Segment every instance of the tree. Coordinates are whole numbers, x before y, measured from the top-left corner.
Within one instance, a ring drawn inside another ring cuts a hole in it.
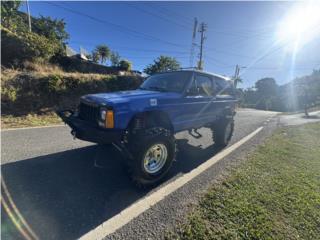
[[[25,61],[35,61],[40,59],[47,61],[53,57],[57,53],[59,49],[59,45],[51,41],[45,37],[32,32],[24,31],[17,34],[5,28],[1,29],[1,43],[2,51],[1,56],[2,64],[6,66],[20,66]]]
[[[100,60],[101,64],[107,63],[106,62],[110,57],[110,50],[108,46],[103,44],[102,45],[98,45],[95,50],[95,52],[97,55],[96,57]]]
[[[11,31],[17,28],[19,26],[17,26],[19,22],[22,22],[21,16],[19,16],[18,12],[18,8],[20,7],[22,2],[20,1],[1,1],[1,26],[2,26],[11,30]]]
[[[255,86],[258,92],[261,96],[267,97],[271,97],[276,95],[278,86],[276,83],[275,79],[271,78],[265,78],[258,80],[255,84]]]
[[[1,1],[1,18],[9,17],[11,14],[11,16],[16,13],[18,9],[21,5],[21,1],[15,0],[17,1]]]
[[[110,57],[111,65],[115,67],[118,67],[120,62],[121,57],[120,56],[118,52],[112,51]]]
[[[92,57],[92,61],[95,63],[98,63],[99,59],[99,55],[97,51],[96,50],[92,51],[92,55],[91,53]]]
[[[313,70],[312,74],[298,78],[295,79],[292,84],[293,84],[293,92],[295,93],[295,97],[299,108],[303,108],[305,113],[306,117],[309,117],[309,108],[317,105],[320,104],[320,69],[318,70]]]
[[[276,83],[275,79],[271,78],[265,78],[258,80],[255,84],[255,86],[257,90],[258,102],[257,100],[256,107],[259,109],[268,110],[275,109],[274,103],[277,102],[277,94],[278,86]]]
[[[161,56],[154,60],[154,63],[147,66],[144,70],[145,73],[150,75],[155,73],[160,72],[172,70],[177,70],[180,68],[180,64],[175,58],[167,56]]]
[[[124,70],[126,71],[130,71],[132,67],[132,63],[127,60],[121,60],[119,63],[119,67]]]
[[[251,107],[251,108],[256,106],[256,104],[258,101],[258,95],[256,89],[252,88],[247,88],[247,89],[243,91],[243,98],[244,106],[247,107]]]
[[[60,44],[64,44],[69,37],[69,35],[65,30],[65,28],[66,24],[63,19],[53,19],[49,17],[40,16],[40,18],[34,19],[32,23],[32,27],[33,31],[34,32],[47,38],[51,40],[59,42]]]

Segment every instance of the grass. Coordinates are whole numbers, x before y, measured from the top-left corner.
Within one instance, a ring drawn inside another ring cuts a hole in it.
[[[75,109],[79,103],[80,97],[86,94],[136,89],[142,83],[142,78],[138,76],[127,73],[123,75],[107,74],[94,74],[75,72],[65,72],[55,65],[34,63],[30,63],[26,62],[23,70],[2,68],[1,77],[1,102],[2,128],[14,127],[35,126],[60,123],[60,120],[52,113],[57,109]],[[48,112],[51,114],[43,114]]]
[[[200,202],[188,215],[184,221],[167,234],[166,239],[298,239],[320,239],[320,123],[296,127],[284,128],[275,133],[266,143],[258,148],[238,169],[234,169],[226,179],[211,188],[203,197]]]
[[[60,68],[54,65],[46,64],[48,65],[34,64],[28,63],[28,67],[26,69],[22,70],[10,69],[6,68],[2,71],[1,80],[4,82],[11,80],[22,74],[27,74],[36,78],[46,77],[50,75],[55,75],[63,77],[79,79],[83,81],[104,80],[102,79],[111,78],[115,75],[108,74],[110,75],[102,74],[90,73],[70,72],[66,72],[64,71]]]
[[[60,118],[54,113],[53,112],[49,112],[49,113],[38,115],[40,114],[30,114],[23,116],[19,116],[19,117],[11,115],[5,115],[1,117],[1,129],[12,128],[28,127],[43,126],[54,125],[58,124],[62,124],[62,122]]]

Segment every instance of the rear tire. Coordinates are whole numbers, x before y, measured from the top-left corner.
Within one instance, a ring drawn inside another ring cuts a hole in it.
[[[134,136],[129,140],[129,144],[128,148],[133,158],[128,159],[128,165],[130,174],[132,179],[137,186],[142,187],[153,185],[161,181],[166,174],[169,170],[175,157],[176,148],[175,143],[174,137],[171,132],[167,129],[159,127],[155,127],[147,130]]]
[[[227,146],[233,134],[234,128],[234,119],[226,119],[224,118],[215,123],[212,128],[212,132],[214,144],[219,147],[223,147]]]

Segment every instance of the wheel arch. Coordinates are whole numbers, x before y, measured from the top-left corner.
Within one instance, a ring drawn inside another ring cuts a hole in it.
[[[127,127],[129,129],[144,129],[153,127],[157,126],[161,126],[166,128],[169,129],[172,133],[174,132],[174,128],[171,120],[169,116],[166,112],[159,110],[151,110],[153,111],[148,111],[136,113],[131,119]]]

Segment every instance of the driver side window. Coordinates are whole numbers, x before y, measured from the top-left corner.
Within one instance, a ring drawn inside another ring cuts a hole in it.
[[[214,95],[213,83],[212,82],[211,78],[207,76],[199,74],[196,74],[195,77],[194,82],[192,87],[196,88],[198,94],[196,94],[204,97],[209,97]]]

